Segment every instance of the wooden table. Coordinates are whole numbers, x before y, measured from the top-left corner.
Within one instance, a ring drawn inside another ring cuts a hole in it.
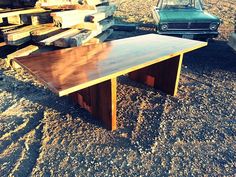
[[[153,34],[149,34],[141,36],[129,38],[93,45],[59,50],[15,59],[16,62],[31,73],[54,92],[60,96],[71,95],[78,104],[90,112],[96,117],[101,120],[107,129],[112,130],[117,129],[116,118],[116,97],[117,77],[128,73],[130,78],[137,81],[158,89],[173,96],[177,94],[178,85],[183,57],[184,54],[207,45],[207,43],[203,42]]]

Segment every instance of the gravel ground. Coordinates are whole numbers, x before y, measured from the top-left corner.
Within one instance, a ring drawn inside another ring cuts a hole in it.
[[[236,53],[228,47],[225,41],[218,40],[209,43],[209,46],[186,55],[182,69],[178,97],[169,96],[159,91],[134,82],[123,76],[118,79],[118,130],[113,132],[108,131],[102,128],[100,122],[95,120],[84,110],[72,104],[68,97],[59,98],[44,87],[21,69],[14,71],[0,63],[0,176],[115,176],[236,176],[236,149],[235,145],[236,125]],[[142,32],[130,33],[116,32],[111,36],[111,40],[143,34]],[[140,13],[147,8],[140,3]],[[125,0],[120,2],[127,3],[132,1]],[[117,15],[123,16],[118,10]],[[149,5],[154,1],[147,1]],[[135,4],[142,1],[136,0]],[[128,15],[132,17],[132,13]]]
[[[119,130],[112,132],[103,129],[100,123],[92,118],[87,112],[72,104],[68,98],[59,98],[48,90],[22,70],[13,71],[1,65],[0,78],[0,176],[116,176],[202,176],[206,175],[219,176],[233,176],[236,172],[235,162],[236,153],[235,149],[236,121],[235,107],[236,103],[236,54],[223,41],[214,41],[205,48],[186,55],[181,76],[179,92],[177,97],[168,96],[156,90],[134,82],[123,76],[118,79],[118,124]],[[113,34],[112,39],[139,35],[139,33],[131,33],[117,32]]]

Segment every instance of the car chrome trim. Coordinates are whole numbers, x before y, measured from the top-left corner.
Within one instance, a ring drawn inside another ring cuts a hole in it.
[[[167,30],[172,31],[185,31],[183,30],[194,31],[205,30],[209,30],[209,28],[205,28],[204,30],[204,28],[198,29],[174,29],[170,28]]]
[[[180,34],[178,35],[188,34],[192,34],[197,35],[201,34],[210,35],[218,35],[219,33],[220,32],[215,32],[209,31],[205,32],[207,31],[195,31],[197,32],[191,31],[172,31],[174,32],[170,31],[163,32],[161,31],[157,31],[158,34],[165,34],[163,35],[167,34],[171,34],[169,35],[174,34],[172,35],[177,34],[177,35]]]

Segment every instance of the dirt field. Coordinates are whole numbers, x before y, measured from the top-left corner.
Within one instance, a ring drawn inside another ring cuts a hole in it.
[[[120,77],[118,81],[118,124],[119,130],[112,132],[103,129],[100,123],[92,118],[87,112],[72,104],[68,97],[59,98],[48,90],[22,70],[13,71],[0,63],[0,176],[123,176],[234,176],[236,172],[236,142],[236,52],[228,47],[225,41],[218,40],[210,43],[208,47],[193,52],[185,56],[180,82],[179,93],[177,97],[171,97],[159,91],[131,81],[125,76]],[[116,32],[111,36],[111,40],[143,34],[141,33]],[[139,7],[141,14],[146,8],[140,4]],[[127,5],[132,1],[120,1]],[[118,16],[124,17],[121,12],[117,12]],[[147,1],[149,5],[154,1]]]

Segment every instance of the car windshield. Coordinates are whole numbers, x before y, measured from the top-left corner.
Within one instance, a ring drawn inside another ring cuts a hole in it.
[[[161,4],[158,5],[160,5],[162,9],[181,9],[192,8],[201,10],[201,1],[199,0],[162,0]]]

